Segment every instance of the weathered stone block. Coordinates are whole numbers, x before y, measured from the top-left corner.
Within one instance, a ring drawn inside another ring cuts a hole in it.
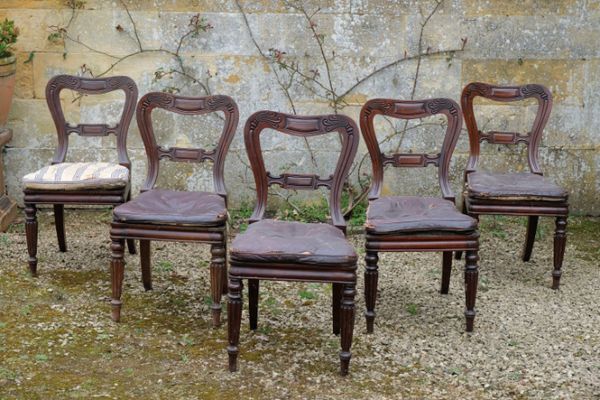
[[[577,15],[580,11],[584,3],[580,0],[510,0],[506,1],[474,0],[463,0],[464,8],[466,17],[497,16],[516,16],[539,15]]]
[[[33,81],[33,67],[32,60],[26,62],[29,58],[29,53],[23,52],[17,52],[17,61],[16,78],[14,96],[18,98],[33,98],[34,94]]]
[[[70,17],[70,11],[66,10],[54,9],[27,9],[23,8],[15,9],[3,9],[0,5],[0,19],[8,18],[15,21],[15,25],[19,28],[20,32],[15,48],[20,51],[26,52],[37,51],[62,51],[62,45],[49,41],[48,37],[51,32],[50,27],[55,27],[64,26]]]
[[[464,32],[468,40],[465,57],[471,58],[525,60],[556,59],[579,59],[600,56],[600,49],[591,38],[599,35],[600,29],[597,18],[584,18],[584,13],[580,12],[580,17],[568,18],[561,16],[547,15],[504,17],[481,17],[464,20]]]
[[[3,0],[0,4],[0,9],[56,9],[64,6],[64,0]]]
[[[21,99],[15,98],[13,100],[8,123],[14,131],[13,139],[10,143],[10,147],[21,148],[51,148],[56,146],[56,133],[54,124],[44,99]]]
[[[45,90],[48,80],[52,77],[59,74],[81,74],[83,65],[85,64],[86,75],[90,76],[89,70],[95,76],[111,67],[115,60],[107,56],[94,53],[85,53],[81,54],[69,53],[65,59],[62,53],[38,53],[33,61],[34,93],[36,98],[45,98]],[[150,88],[153,84],[154,72],[161,67],[169,66],[173,62],[172,57],[157,56],[153,54],[144,53],[124,60],[113,67],[107,75],[126,75],[135,80],[142,94],[142,88]],[[64,98],[74,99],[68,91],[64,91]],[[114,91],[111,98],[119,98],[122,94]],[[111,94],[106,96],[110,98]]]

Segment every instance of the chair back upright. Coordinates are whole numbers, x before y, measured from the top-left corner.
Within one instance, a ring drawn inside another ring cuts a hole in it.
[[[346,224],[341,209],[341,197],[344,184],[357,151],[359,140],[359,133],[358,128],[354,121],[349,117],[342,115],[299,116],[270,111],[259,111],[250,116],[245,125],[244,134],[245,144],[256,184],[257,200],[250,222],[255,222],[263,218],[266,210],[268,190],[271,185],[277,185],[285,189],[302,190],[315,190],[322,186],[330,189],[329,205],[332,224],[345,232]],[[282,133],[305,138],[337,132],[341,140],[341,149],[334,173],[325,178],[312,174],[284,173],[280,175],[274,175],[266,171],[260,141],[260,135],[266,129],[272,129]]]
[[[224,179],[224,164],[227,153],[236,131],[239,119],[239,113],[237,105],[233,99],[227,96],[219,95],[200,97],[187,97],[161,92],[151,92],[141,97],[136,110],[136,116],[138,125],[144,144],[148,160],[147,175],[141,191],[147,191],[154,187],[158,178],[160,161],[162,159],[178,162],[190,162],[199,163],[208,160],[213,161],[213,185],[216,193],[227,200],[227,194]],[[206,150],[201,148],[175,147],[164,147],[157,144],[152,123],[152,111],[157,108],[183,115],[200,115],[215,112],[224,112],[224,125],[216,149]]]
[[[440,187],[444,198],[454,202],[456,199],[449,183],[449,170],[451,157],[459,137],[462,125],[462,117],[460,108],[455,101],[445,98],[438,98],[418,101],[409,101],[390,99],[371,99],[362,108],[360,114],[360,126],[368,149],[372,164],[372,181],[368,200],[374,200],[380,197],[385,165],[390,165],[397,167],[425,167],[431,165],[437,166]],[[444,139],[441,150],[435,154],[419,153],[406,153],[386,154],[381,151],[377,139],[374,126],[374,118],[378,115],[407,120],[427,117],[442,113],[447,119],[447,125]]]
[[[470,154],[465,174],[475,171],[480,154],[480,143],[484,141],[494,144],[502,144],[507,145],[523,143],[528,147],[528,164],[532,173],[542,175],[538,158],[539,146],[543,131],[547,123],[552,107],[552,96],[550,91],[544,86],[537,84],[529,84],[521,86],[497,86],[478,82],[474,82],[467,85],[462,91],[461,102],[467,129],[469,134]],[[474,111],[473,104],[474,98],[478,96],[498,102],[514,102],[534,98],[538,100],[538,109],[530,132],[525,133],[493,131],[483,132],[479,130]]]
[[[51,164],[61,163],[65,161],[68,148],[68,138],[70,134],[74,133],[84,137],[101,137],[113,134],[117,137],[117,151],[119,164],[130,169],[131,165],[127,152],[126,141],[129,128],[133,115],[138,95],[138,90],[136,84],[131,78],[124,76],[115,76],[103,78],[89,78],[67,75],[57,75],[49,80],[46,87],[46,101],[56,127],[58,138],[58,145]],[[82,124],[72,125],[66,121],[60,99],[62,89],[69,89],[84,95],[97,95],[104,94],[118,90],[122,90],[125,94],[125,101],[122,114],[117,125],[113,126],[106,124]]]

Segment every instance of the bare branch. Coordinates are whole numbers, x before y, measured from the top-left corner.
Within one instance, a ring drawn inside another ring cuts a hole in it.
[[[132,25],[135,38],[136,41],[140,52],[144,52],[140,38],[138,34],[137,26],[131,14],[129,9],[124,1],[125,0],[120,0],[121,3],[127,14]]]

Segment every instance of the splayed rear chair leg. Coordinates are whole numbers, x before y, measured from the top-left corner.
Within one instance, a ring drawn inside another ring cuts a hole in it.
[[[443,254],[443,263],[442,274],[441,291],[440,289],[441,294],[448,294],[451,274],[452,264],[452,251],[444,251]]]
[[[529,216],[528,221],[526,239],[523,250],[522,260],[526,262],[530,260],[534,244],[538,223],[539,216]]]

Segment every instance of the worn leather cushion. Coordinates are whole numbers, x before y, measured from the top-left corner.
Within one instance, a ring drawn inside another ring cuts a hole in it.
[[[76,163],[60,163],[44,167],[37,171],[26,175],[23,178],[24,189],[67,190],[96,189],[110,189],[124,187],[129,183],[129,169],[118,164],[103,162],[78,162]]]
[[[113,212],[115,221],[141,223],[201,226],[215,226],[224,224],[227,219],[227,212],[224,199],[215,193],[174,191],[157,189],[144,192],[132,200],[115,208]]]
[[[353,248],[347,240],[341,230],[331,225],[320,223],[306,223],[271,220],[267,219],[252,223],[245,232],[240,234],[234,239],[230,255],[233,260],[245,262],[278,263],[309,264],[326,266],[330,265],[354,267],[357,261],[357,256]]]
[[[458,211],[453,202],[440,198],[404,196],[392,196],[378,199],[370,202],[367,212],[367,219],[365,225],[367,231],[371,233],[380,234],[405,233],[435,231],[451,231],[455,232],[472,231],[478,226],[476,220]]]
[[[480,172],[471,172],[467,177],[468,194],[470,197],[486,199],[542,200],[547,201],[565,201],[568,195],[566,191],[542,176],[531,173],[517,173],[495,174]]]

